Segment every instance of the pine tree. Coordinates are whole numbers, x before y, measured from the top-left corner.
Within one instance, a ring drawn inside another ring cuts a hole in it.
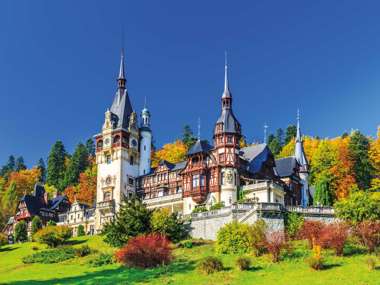
[[[27,233],[27,226],[26,222],[22,220],[16,224],[14,233],[15,235],[15,241],[19,242],[23,242],[27,241],[28,238]]]
[[[78,237],[83,236],[85,236],[86,232],[85,234],[84,226],[83,225],[79,225],[77,231],[77,235]]]
[[[182,141],[187,147],[189,149],[194,145],[197,140],[197,139],[198,138],[194,137],[193,132],[190,126],[189,125],[185,125],[183,131]]]
[[[38,230],[40,230],[41,229],[43,225],[42,226],[42,222],[39,216],[34,216],[34,218],[32,220],[31,231],[33,236]]]
[[[360,189],[366,190],[370,188],[371,179],[374,170],[369,157],[370,142],[365,136],[358,131],[354,131],[350,137],[350,141],[348,146],[350,159],[353,163],[353,168],[355,176],[356,181]]]
[[[19,156],[16,161],[15,166],[16,171],[25,170],[27,168],[24,162],[24,160],[22,156]]]
[[[12,155],[10,155],[6,164],[2,167],[0,172],[0,176],[7,178],[10,172],[15,171],[16,164],[15,159],[16,158]]]
[[[95,156],[95,147],[94,140],[91,138],[89,138],[86,142],[86,147],[88,154],[89,155],[93,157]]]
[[[79,179],[79,175],[85,170],[89,163],[88,156],[87,148],[81,143],[79,144],[78,144],[70,161],[68,165],[67,169],[65,173],[65,177],[64,182],[65,188],[68,186],[77,184]]]
[[[285,137],[285,144],[288,144],[292,139],[296,137],[297,127],[294,125],[290,125],[286,128]]]
[[[59,191],[63,191],[64,185],[65,165],[66,152],[63,144],[61,141],[57,141],[53,146],[50,152],[48,159],[47,175],[46,182],[50,185],[56,187]]]
[[[106,224],[103,230],[104,238],[105,242],[115,247],[119,247],[127,243],[130,237],[134,237],[138,235],[150,232],[150,222],[152,211],[146,208],[146,205],[137,199],[132,199],[130,200],[124,200],[120,208],[119,213],[116,214],[116,218],[108,224]]]
[[[40,182],[44,183],[46,180],[46,168],[45,163],[43,159],[44,158],[40,158],[37,164],[37,168],[39,169],[41,173],[41,177]]]
[[[280,143],[279,137],[275,136],[271,134],[268,138],[268,146],[271,151],[273,154],[273,155],[277,156],[280,152],[282,148],[281,145],[281,141]]]

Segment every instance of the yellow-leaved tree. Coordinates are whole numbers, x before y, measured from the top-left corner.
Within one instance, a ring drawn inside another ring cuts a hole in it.
[[[154,152],[152,156],[152,167],[157,167],[158,163],[162,160],[165,160],[171,163],[176,163],[185,160],[186,156],[188,150],[185,144],[180,140],[176,140],[175,142],[166,144],[160,149]]]

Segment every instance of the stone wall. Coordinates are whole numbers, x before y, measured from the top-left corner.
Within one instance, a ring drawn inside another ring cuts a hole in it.
[[[286,213],[293,212],[299,213],[301,215],[307,220],[316,220],[328,223],[336,221],[333,209],[329,208],[312,207],[308,208],[294,207],[284,207],[280,204],[272,203],[247,203],[245,204],[237,204],[218,210],[194,214],[191,215],[191,231],[190,233],[193,238],[200,238],[210,240],[216,240],[217,233],[224,225],[233,221],[250,224],[254,224],[259,219],[263,219],[266,223],[270,231],[284,230],[285,226],[284,222]]]

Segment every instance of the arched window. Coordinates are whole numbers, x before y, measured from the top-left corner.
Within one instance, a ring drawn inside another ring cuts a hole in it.
[[[102,148],[103,146],[103,140],[99,140],[97,143],[97,148]]]

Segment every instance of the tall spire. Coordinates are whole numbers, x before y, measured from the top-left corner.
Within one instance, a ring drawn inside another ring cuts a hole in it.
[[[225,51],[225,71],[224,86],[224,90],[222,98],[231,98],[231,93],[229,89],[228,78],[228,68],[227,55],[227,51]]]
[[[308,164],[305,153],[303,147],[303,143],[301,135],[300,126],[300,113],[298,109],[297,111],[297,132],[296,136],[295,153],[295,157],[297,161],[300,165],[303,171],[307,171],[308,165]]]
[[[202,139],[201,138],[201,120],[199,116],[198,121],[198,140]]]
[[[121,53],[121,58],[120,63],[119,74],[117,79],[118,83],[118,87],[121,88],[125,88],[126,79],[125,74],[125,70],[124,55],[124,51],[122,48]]]
[[[263,127],[264,127],[264,144],[268,143],[267,142],[267,129],[270,127],[265,123]]]

